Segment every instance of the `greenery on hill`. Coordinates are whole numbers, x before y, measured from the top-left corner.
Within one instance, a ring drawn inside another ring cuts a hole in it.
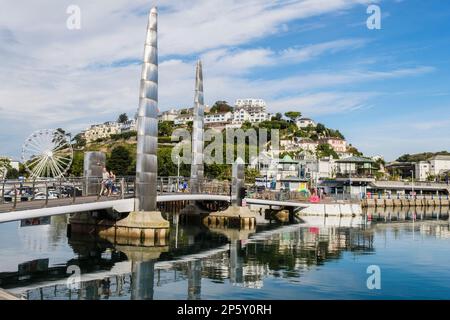
[[[127,132],[120,134],[115,134],[107,138],[100,139],[88,144],[80,133],[73,138],[74,146],[74,159],[69,174],[79,176],[83,175],[83,159],[85,151],[101,151],[106,153],[107,161],[107,167],[118,175],[135,175],[137,132]],[[271,120],[255,124],[246,121],[242,126],[242,130],[256,129],[256,134],[259,135],[258,127],[268,129],[268,144],[271,140],[271,130],[277,128],[280,132],[280,139],[291,139],[298,137],[310,139],[317,142],[322,138],[345,138],[338,130],[331,129],[320,123],[315,127],[298,128],[295,122],[302,114],[296,111],[289,111],[284,114],[276,113]],[[161,176],[176,176],[178,171],[177,164],[172,161],[171,154],[174,143],[170,140],[174,130],[184,126],[176,126],[173,121],[161,121],[158,126],[158,171]],[[225,164],[205,164],[205,176],[209,178],[226,179],[231,179],[231,165]],[[320,143],[317,152],[317,156],[338,158],[337,154],[328,143]],[[211,109],[210,113],[231,111],[234,109],[225,101],[217,101]],[[258,170],[246,169],[246,176],[249,182],[259,175]],[[190,165],[181,164],[179,173],[183,176],[190,176]],[[223,159],[226,159],[226,147],[227,143],[226,132],[222,131],[223,145]],[[248,138],[245,142],[246,159],[249,159],[250,149]],[[129,120],[125,113],[119,116],[118,121],[123,122]],[[363,155],[355,148],[350,146],[350,152],[356,155]],[[192,133],[192,123],[188,123],[185,127]],[[293,157],[299,152],[284,153],[289,154]],[[205,142],[206,147],[214,141]],[[237,155],[237,149],[234,145],[234,154]]]
[[[224,101],[216,101],[214,105],[210,108],[210,113],[219,113],[233,111],[233,107],[228,104],[228,102]]]
[[[431,158],[437,155],[450,155],[450,152],[446,151],[441,151],[436,153],[428,152],[421,153],[415,154],[405,154],[399,157],[396,161],[401,162],[416,162],[429,160]]]

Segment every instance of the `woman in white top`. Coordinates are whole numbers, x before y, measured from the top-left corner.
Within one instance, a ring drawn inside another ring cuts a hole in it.
[[[107,184],[110,178],[109,172],[107,171],[106,167],[103,167],[102,177],[101,186],[100,196],[102,196],[104,192],[108,190],[107,188]]]

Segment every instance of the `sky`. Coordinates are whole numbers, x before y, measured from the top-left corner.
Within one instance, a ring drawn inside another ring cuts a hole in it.
[[[35,130],[61,127],[74,135],[92,124],[113,120],[124,111],[131,117],[137,111],[141,62],[149,9],[158,5],[159,55],[159,107],[161,111],[193,106],[195,67],[198,58],[203,62],[205,103],[211,105],[219,99],[231,103],[240,98],[261,98],[266,100],[270,112],[297,111],[343,133],[349,142],[369,156],[381,155],[390,161],[405,153],[450,150],[450,2],[438,0],[297,0],[200,0],[196,1],[148,0],[0,0],[0,154],[20,158],[23,141]],[[368,18],[367,7],[375,3],[381,10],[381,29],[369,29],[365,23]],[[69,29],[67,7],[75,4],[80,10],[80,29]]]

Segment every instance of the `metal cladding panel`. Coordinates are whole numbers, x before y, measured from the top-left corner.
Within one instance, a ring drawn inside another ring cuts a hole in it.
[[[204,174],[203,162],[204,132],[204,108],[203,85],[202,65],[200,61],[198,61],[196,69],[195,98],[194,96],[193,126],[192,141],[192,153],[191,176],[191,192],[196,193],[200,191],[199,187],[203,180]]]
[[[157,170],[157,157],[154,155],[149,154],[145,154],[141,157],[141,161],[140,163],[142,171],[146,173],[146,174],[149,173],[154,174],[153,172]]]
[[[157,104],[157,100],[147,99],[149,98],[142,98],[142,96],[139,100],[139,104],[138,117],[158,118],[157,117],[158,111]]]
[[[158,69],[157,65],[148,63],[143,63],[142,67],[141,78],[143,80],[151,81],[156,82],[158,81]]]
[[[157,40],[157,9],[152,7],[149,17],[147,32],[144,48],[144,53],[140,84],[138,117],[137,126],[137,148],[136,171],[136,191],[135,210],[140,211],[156,211],[157,207],[157,148],[158,122],[157,118],[158,110],[158,63]]]
[[[141,118],[138,124],[142,125],[138,128],[137,134],[143,136],[150,136],[154,138],[156,138],[158,133],[158,124],[157,119],[148,117],[141,117]]]
[[[141,79],[141,85],[140,98],[145,98],[150,99],[156,101],[158,100],[158,84],[157,82]]]
[[[151,64],[156,65],[158,64],[158,61],[157,48],[146,45],[145,44],[144,55],[144,61]]]

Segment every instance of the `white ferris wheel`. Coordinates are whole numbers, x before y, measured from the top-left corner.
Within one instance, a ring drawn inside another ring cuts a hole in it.
[[[68,136],[59,130],[51,129],[37,130],[27,138],[22,149],[22,160],[26,169],[30,174],[31,178],[59,178],[64,176],[70,168],[73,160],[73,150]]]

